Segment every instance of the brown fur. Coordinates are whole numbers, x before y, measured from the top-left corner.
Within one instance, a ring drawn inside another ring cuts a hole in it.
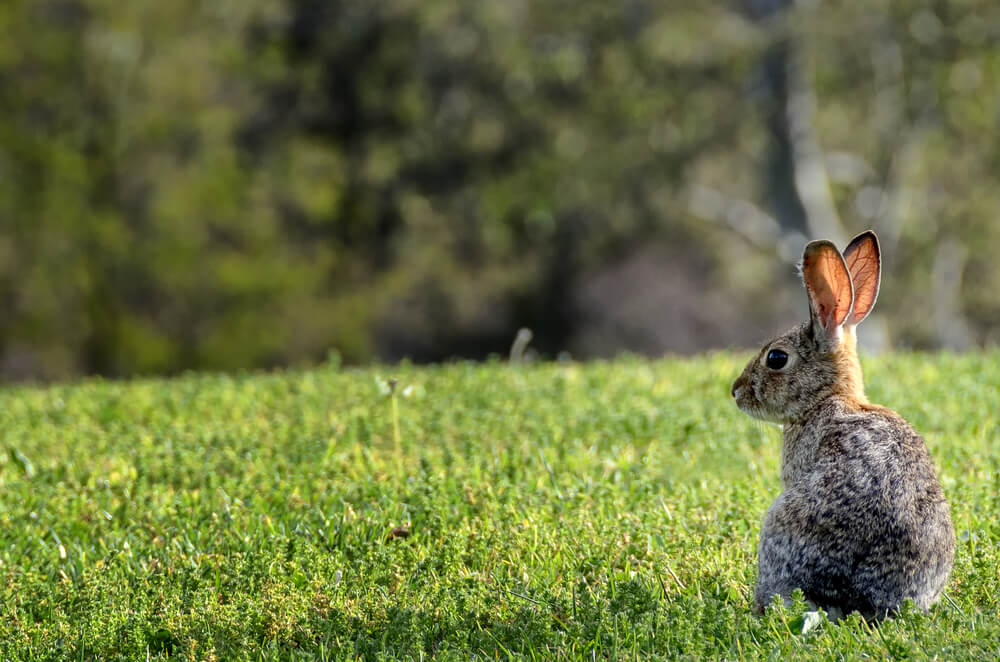
[[[755,605],[761,611],[776,595],[786,600],[797,587],[809,601],[830,611],[857,611],[876,618],[896,610],[907,597],[924,609],[937,600],[947,581],[954,559],[954,534],[948,507],[923,440],[899,414],[867,400],[857,353],[854,321],[864,319],[874,304],[879,282],[877,240],[869,232],[852,242],[852,263],[864,267],[859,301],[864,308],[839,312],[848,263],[826,257],[820,261],[823,272],[807,272],[810,263],[803,261],[810,302],[811,319],[769,342],[747,366],[732,387],[739,408],[755,417],[784,424],[781,475],[784,490],[765,515],[761,535]],[[772,348],[788,353],[787,365],[777,370],[765,363]],[[816,254],[816,242],[806,249],[806,255]]]

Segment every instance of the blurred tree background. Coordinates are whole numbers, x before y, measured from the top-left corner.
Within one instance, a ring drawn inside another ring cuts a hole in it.
[[[51,379],[83,374],[118,376],[198,369],[264,368],[317,361],[336,351],[346,363],[411,358],[419,362],[504,354],[520,326],[534,330],[533,346],[545,355],[607,356],[624,350],[655,354],[754,344],[806,314],[793,266],[807,237],[845,239],[868,226],[880,233],[886,257],[882,301],[863,338],[871,347],[962,348],[996,344],[1000,336],[1000,186],[1000,6],[988,0],[873,0],[866,2],[742,0],[666,3],[651,0],[462,2],[458,0],[174,0],[5,0],[0,18],[0,377]]]

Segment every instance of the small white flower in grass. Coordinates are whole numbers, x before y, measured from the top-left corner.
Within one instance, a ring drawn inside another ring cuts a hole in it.
[[[400,382],[395,378],[384,379],[380,376],[376,376],[375,381],[379,394],[383,396],[390,396],[398,394],[405,398],[417,395],[417,387],[411,384],[400,389]]]

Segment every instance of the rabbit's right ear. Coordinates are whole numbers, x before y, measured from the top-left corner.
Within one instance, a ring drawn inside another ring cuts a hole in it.
[[[844,251],[843,255],[851,276],[854,293],[854,302],[852,312],[848,319],[848,325],[857,325],[866,318],[874,306],[878,295],[880,282],[880,251],[877,236],[870,230],[859,235],[852,240]]]
[[[812,320],[815,330],[835,342],[839,342],[841,326],[852,312],[854,295],[851,277],[844,259],[838,249],[829,241],[822,240],[811,242],[805,247],[802,264],[802,273],[809,300]]]

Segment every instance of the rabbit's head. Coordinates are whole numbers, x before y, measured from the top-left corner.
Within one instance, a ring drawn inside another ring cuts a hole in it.
[[[843,254],[829,241],[812,241],[805,247],[801,269],[809,303],[810,319],[768,342],[748,364],[732,388],[732,394],[741,410],[756,418],[783,423],[798,420],[829,397],[840,396],[859,404],[865,403],[861,371],[856,352],[856,326],[868,316],[876,301],[880,279],[880,256],[877,237],[869,230],[852,240]]]

